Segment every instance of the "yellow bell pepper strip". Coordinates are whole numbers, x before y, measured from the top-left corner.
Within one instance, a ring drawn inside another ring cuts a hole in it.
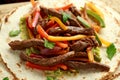
[[[100,10],[100,9],[97,8],[92,2],[88,2],[86,5],[92,10],[98,14],[102,19],[104,19],[104,15],[103,14]]]
[[[71,3],[67,5],[59,8],[56,8],[56,10],[62,10],[60,9],[65,10],[66,10],[70,8],[70,7],[74,5]]]
[[[88,49],[87,47],[88,58],[90,62],[94,62],[94,55],[93,55],[91,47],[89,47]]]
[[[90,10],[87,10],[87,14],[90,16],[91,16],[97,20],[102,28],[106,27],[105,26],[105,24],[103,20],[99,15],[94,12]]]
[[[77,35],[69,37],[57,36],[50,36],[49,34],[48,39],[49,40],[54,42],[55,41],[65,41],[78,40],[82,38],[88,37],[84,35]]]
[[[96,34],[98,38],[102,44],[103,44],[107,47],[111,45],[112,43],[108,41],[107,41],[100,36],[97,32],[95,32],[95,36]]]
[[[34,38],[34,36],[29,28],[27,28],[29,37],[30,39]]]
[[[107,41],[101,37],[99,36],[98,36],[101,42],[107,47],[109,47],[112,43]]]
[[[65,41],[76,40],[87,37],[89,36],[81,35],[77,35],[68,37],[62,36],[54,36],[48,35],[40,25],[38,25],[37,28],[38,33],[43,37],[50,41],[54,41],[52,42],[59,41]],[[90,37],[91,37],[91,36],[90,35]]]
[[[63,30],[67,30],[68,29],[67,26],[65,26],[59,18],[55,17],[51,17],[50,19],[56,21],[60,26]]]
[[[33,7],[34,5],[35,7],[35,1],[34,0],[30,0],[30,1]]]

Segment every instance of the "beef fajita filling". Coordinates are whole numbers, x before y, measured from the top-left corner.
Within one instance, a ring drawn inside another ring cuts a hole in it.
[[[15,40],[8,43],[12,50],[21,50],[20,58],[26,62],[31,64],[27,66],[34,68],[30,65],[35,65],[40,66],[41,69],[48,70],[55,70],[61,68],[59,69],[65,70],[76,69],[74,70],[83,69],[90,69],[92,68],[104,71],[109,71],[110,67],[106,65],[101,63],[100,48],[104,42],[107,47],[112,44],[105,43],[105,41],[99,35],[99,33],[102,27],[106,27],[105,26],[103,19],[93,11],[86,5],[80,10],[77,10],[76,6],[70,5],[69,7],[57,8],[47,8],[43,6],[38,7],[29,14],[29,16],[25,16],[21,19],[24,19],[21,23],[22,26],[24,22],[25,24],[26,31],[25,33],[22,29],[20,33],[26,34],[27,32],[27,39],[22,38],[22,40]]]

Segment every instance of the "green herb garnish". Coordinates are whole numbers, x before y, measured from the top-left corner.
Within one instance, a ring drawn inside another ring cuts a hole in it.
[[[106,51],[109,59],[111,60],[113,56],[114,56],[116,52],[116,48],[114,44],[112,43],[108,48],[107,46],[107,51]]]
[[[45,39],[44,40],[44,45],[46,48],[53,49],[55,45],[56,44]]]
[[[47,80],[54,80],[54,78],[50,76],[47,76]]]
[[[12,37],[18,36],[20,32],[20,30],[13,30],[9,32],[9,36]]]
[[[65,23],[70,17],[70,15],[64,12],[62,13],[63,17],[63,22]]]
[[[7,77],[3,78],[3,80],[10,80],[8,79],[10,78]]]

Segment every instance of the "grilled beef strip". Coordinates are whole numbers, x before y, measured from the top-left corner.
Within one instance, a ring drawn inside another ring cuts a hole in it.
[[[74,57],[77,58],[88,58],[88,54],[85,52],[75,52],[75,53]]]
[[[50,8],[49,9],[42,6],[40,6],[41,11],[47,15],[50,15],[58,17],[60,20],[61,18],[61,22],[63,20],[62,15],[63,14],[58,11],[54,9]],[[71,17],[70,16],[69,20],[68,20],[71,26],[82,27],[77,20]]]
[[[21,50],[35,46],[44,46],[44,41],[40,39],[28,39],[30,40],[25,40],[21,41],[17,40],[13,41],[10,42],[9,45],[13,50]]]
[[[89,47],[97,47],[98,45],[98,43],[94,37],[90,37],[82,39],[81,39],[77,41],[72,44],[71,43],[71,47],[70,45],[71,50],[76,51],[74,52],[84,51]]]
[[[23,60],[31,62],[38,65],[45,66],[52,66],[57,64],[62,63],[66,61],[70,58],[74,56],[75,52],[74,51],[70,51],[72,52],[69,52],[65,54],[54,57],[48,58],[32,58],[23,53],[20,54],[20,58]]]
[[[81,15],[80,11],[77,10],[75,6],[73,6],[68,9],[76,16],[81,16]]]
[[[66,26],[68,27],[68,31],[67,29],[66,31],[61,29],[60,27],[52,28],[49,29],[48,34],[53,35],[63,34],[68,33],[72,35],[81,34],[86,35],[90,35],[88,36],[94,35],[94,30],[91,28],[84,28],[71,26]]]
[[[77,70],[82,69],[86,69],[84,70],[89,69],[91,69],[92,68],[104,71],[109,71],[110,67],[106,65],[100,63],[94,62],[87,62],[87,63],[75,61],[67,61],[63,63],[67,64],[66,65],[74,69],[79,69]]]
[[[38,23],[39,24],[41,25],[44,30],[46,30],[48,28],[47,23],[48,23],[48,19],[41,19],[43,20],[39,20]]]

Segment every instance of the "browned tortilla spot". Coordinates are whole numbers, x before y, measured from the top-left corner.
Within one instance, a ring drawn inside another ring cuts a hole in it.
[[[20,63],[16,63],[16,65],[20,68],[21,67]]]
[[[115,16],[114,18],[115,22],[120,26],[120,22]]]
[[[116,74],[114,74],[118,68],[120,64],[120,60],[119,63],[117,65],[117,67],[116,67],[114,72],[110,72],[105,76],[100,79],[101,80],[112,80],[118,77],[119,75],[120,77],[120,73]]]
[[[20,80],[15,76],[17,75],[13,73],[12,70],[9,70],[11,69],[7,67],[7,63],[3,61],[2,57],[1,59],[1,53],[0,55],[1,61],[2,61],[6,68],[8,72],[12,73],[10,74],[15,78],[12,80]]]
[[[9,16],[10,16],[15,12],[17,8],[12,11],[7,15],[6,16],[4,20],[6,24],[8,21]]]

